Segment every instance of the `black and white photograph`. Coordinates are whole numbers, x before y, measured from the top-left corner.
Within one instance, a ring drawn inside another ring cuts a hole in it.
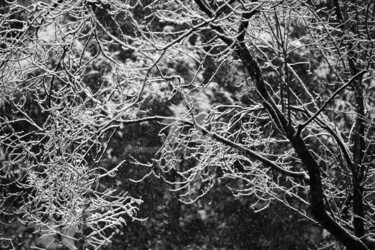
[[[32,0],[0,0],[0,249],[9,250],[326,250],[375,250],[375,0]]]

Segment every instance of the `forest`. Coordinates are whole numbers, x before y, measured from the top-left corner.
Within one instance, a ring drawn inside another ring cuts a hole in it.
[[[29,0],[0,0],[0,249],[154,249],[158,250],[181,249],[320,249],[375,250],[375,64],[375,0]]]

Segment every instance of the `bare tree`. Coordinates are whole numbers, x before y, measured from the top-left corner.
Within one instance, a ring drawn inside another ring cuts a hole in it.
[[[112,135],[125,124],[158,121],[165,125],[165,142],[152,163],[134,163],[149,167],[151,172],[171,183],[184,202],[193,202],[224,180],[232,180],[230,187],[234,194],[250,197],[256,210],[266,209],[270,202],[278,201],[319,224],[348,249],[375,249],[372,235],[374,230],[373,177],[373,72],[374,2],[370,1],[250,1],[234,0],[128,1],[73,1],[32,1],[23,5],[9,1],[1,18],[1,109],[2,184],[5,190],[15,186],[28,194],[18,204],[3,206],[3,213],[20,214],[20,218],[48,227],[51,233],[58,227],[71,225],[92,230],[90,244],[100,246],[109,240],[106,229],[119,223],[118,216],[124,213],[133,216],[137,201],[125,195],[113,195],[114,191],[102,190],[98,181],[103,177],[115,173],[100,164]],[[173,117],[149,116],[143,104],[153,99],[167,97],[173,101]],[[4,204],[15,198],[7,194],[1,196]],[[162,172],[174,172],[174,179],[167,179]],[[220,82],[222,77],[228,77],[229,87]],[[231,76],[222,73],[232,68]]]
[[[135,214],[141,201],[133,198],[125,192],[116,191],[101,184],[102,178],[113,176],[122,163],[113,169],[106,169],[101,162],[113,132],[110,126],[112,119],[130,116],[138,97],[134,93],[140,90],[129,85],[111,80],[111,70],[126,70],[117,74],[119,81],[133,81],[125,68],[120,68],[108,50],[108,45],[103,42],[97,29],[96,19],[89,2],[83,1],[32,1],[20,4],[16,1],[9,1],[2,8],[0,19],[0,44],[1,48],[0,57],[1,76],[0,105],[1,110],[0,125],[0,158],[1,193],[0,198],[2,219],[1,230],[3,244],[10,240],[9,229],[15,225],[30,227],[44,238],[54,236],[45,244],[39,244],[52,250],[52,245],[63,244],[70,249],[82,249],[87,246],[99,247],[108,244],[116,228],[125,224],[125,217],[136,219]],[[107,65],[108,69],[103,71],[101,76],[94,79],[101,82],[90,83],[89,75],[96,74],[96,66],[102,67]],[[33,242],[27,247],[38,247],[37,243]]]
[[[181,97],[182,101],[174,109],[176,116],[172,118],[150,117],[121,121],[125,123],[159,120],[169,128],[170,134],[153,162],[148,165],[154,173],[159,167],[165,172],[175,172],[177,177],[172,181],[175,191],[180,192],[182,201],[193,202],[206,193],[223,178],[239,180],[230,187],[235,195],[250,196],[254,201],[254,207],[260,210],[266,208],[270,202],[279,201],[319,224],[349,249],[375,249],[372,237],[374,227],[373,180],[373,73],[374,3],[370,1],[354,1],[342,3],[337,1],[216,1],[196,0],[192,3],[184,1],[156,1],[146,7],[153,10],[143,24],[133,19],[136,28],[140,35],[138,51],[152,51],[153,61],[150,66],[155,72],[144,79],[147,84],[158,81],[169,85],[173,95]],[[216,105],[213,98],[202,98],[220,93],[224,87],[214,82],[225,65],[237,65],[237,95],[232,94],[227,105]],[[172,60],[182,60],[191,65],[191,72],[180,72],[170,69],[168,63]],[[156,22],[166,24],[162,30],[153,29]],[[187,166],[180,164],[187,159],[194,163]],[[127,44],[125,38],[118,38],[119,43]]]

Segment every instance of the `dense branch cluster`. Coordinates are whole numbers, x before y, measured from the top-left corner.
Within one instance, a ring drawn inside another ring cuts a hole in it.
[[[37,231],[40,227],[45,235],[62,235],[96,247],[109,243],[112,235],[108,230],[125,224],[123,214],[134,218],[140,201],[131,197],[126,193],[99,186],[101,179],[114,175],[121,163],[114,169],[107,169],[100,163],[113,132],[110,128],[111,122],[122,116],[130,116],[138,85],[131,86],[112,81],[110,71],[102,71],[103,82],[98,86],[94,83],[90,86],[90,75],[99,73],[100,68],[104,65],[115,70],[118,66],[106,52],[105,44],[96,29],[96,18],[91,8],[83,1],[66,1],[63,3],[47,4],[39,2],[25,6],[9,3],[1,17],[1,87],[0,148],[2,157],[1,162],[1,211],[5,216],[2,223],[12,225],[15,216],[26,225],[34,225]],[[122,73],[118,70],[117,81],[131,82],[130,72]]]
[[[262,1],[230,0],[160,1],[88,1],[35,1],[22,5],[15,1],[6,4],[0,18],[0,68],[0,106],[2,114],[0,121],[1,185],[6,192],[0,196],[4,214],[16,214],[24,221],[46,226],[51,233],[59,227],[73,227],[92,230],[85,234],[90,245],[99,246],[109,241],[111,234],[106,230],[124,222],[121,216],[126,214],[133,218],[140,201],[102,186],[101,179],[114,175],[122,162],[113,170],[101,163],[113,135],[128,124],[158,122],[164,126],[160,134],[165,142],[148,164],[134,158],[134,164],[149,167],[152,174],[165,180],[180,195],[183,202],[194,202],[217,185],[227,185],[234,194],[249,197],[257,210],[266,209],[272,201],[278,201],[322,226],[340,242],[351,249],[374,249],[372,238],[374,231],[374,170],[373,166],[374,132],[373,50],[375,7],[374,1]],[[170,102],[170,116],[152,113],[146,105],[153,102]],[[18,192],[26,194],[17,197]]]

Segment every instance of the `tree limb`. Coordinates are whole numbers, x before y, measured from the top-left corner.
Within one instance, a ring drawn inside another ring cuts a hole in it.
[[[354,76],[345,84],[335,91],[332,95],[323,105],[320,109],[303,124],[298,125],[296,135],[297,137],[305,127],[310,123],[326,108],[330,101],[334,99],[340,92],[350,85],[359,77],[369,71],[365,70],[360,72]]]
[[[255,159],[260,161],[268,167],[284,175],[305,180],[305,181],[309,181],[308,175],[304,172],[294,172],[283,168],[253,151],[247,148],[242,145],[238,144],[227,139],[216,133],[209,131],[205,128],[194,122],[182,119],[172,117],[156,116],[148,117],[133,120],[125,121],[121,121],[122,124],[131,124],[144,122],[151,121],[174,121],[183,123],[195,128],[201,131],[205,135],[209,136],[209,137],[214,139],[219,142],[236,149],[240,152],[245,153],[249,156]]]

